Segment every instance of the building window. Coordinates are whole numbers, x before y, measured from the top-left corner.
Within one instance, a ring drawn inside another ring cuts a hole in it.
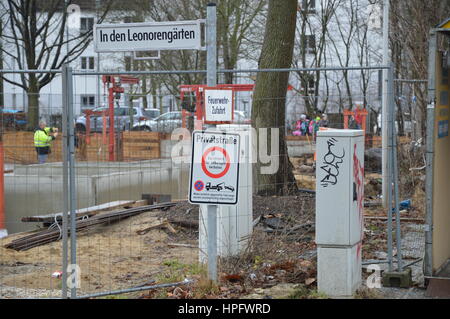
[[[93,70],[95,67],[94,57],[81,57],[81,69],[86,70]]]
[[[302,6],[301,8],[302,12],[306,13],[307,14],[314,14],[316,11],[316,7],[315,0],[302,0]]]
[[[316,46],[315,35],[302,35],[302,46],[307,54],[313,54],[315,51]]]
[[[92,30],[93,28],[94,22],[94,18],[92,17],[84,17],[80,18],[80,29],[81,33],[86,33]]]
[[[95,105],[95,96],[93,95],[82,95],[81,98],[81,108],[93,108]]]

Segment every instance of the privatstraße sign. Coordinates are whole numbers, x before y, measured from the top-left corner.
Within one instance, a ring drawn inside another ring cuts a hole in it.
[[[200,28],[201,20],[196,20],[192,21],[154,22],[111,24],[96,24],[94,27],[94,50],[97,52],[137,51],[169,50],[192,49],[202,49],[201,45]]]
[[[190,171],[189,202],[196,204],[219,204],[236,205],[238,200],[239,160],[239,151],[240,135],[232,133],[205,131],[194,131],[192,135],[192,159]]]

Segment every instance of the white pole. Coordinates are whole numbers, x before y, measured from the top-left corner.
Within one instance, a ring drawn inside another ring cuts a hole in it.
[[[383,207],[385,208],[389,207],[387,200],[388,196],[387,197],[389,179],[388,162],[388,114],[389,110],[388,105],[388,91],[387,87],[388,75],[388,70],[383,68],[382,85],[382,191]],[[389,29],[389,0],[384,0],[383,5],[383,65],[389,65],[390,61],[389,54],[389,35],[388,37]]]

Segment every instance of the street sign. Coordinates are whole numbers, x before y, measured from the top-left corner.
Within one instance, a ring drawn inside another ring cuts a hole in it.
[[[204,20],[194,20],[190,21],[153,22],[133,23],[109,24],[98,24],[94,25],[94,48],[95,52],[140,51],[158,50],[203,49],[201,45],[201,22]]]
[[[205,89],[204,98],[205,96],[205,119],[206,123],[221,122],[219,123],[229,122],[231,123],[233,119],[233,91],[224,89]]]
[[[193,131],[193,137],[192,158],[190,174],[189,193],[189,202],[196,204],[222,204],[235,205],[238,200],[239,159],[239,148],[240,138],[239,134],[219,132],[199,131]]]

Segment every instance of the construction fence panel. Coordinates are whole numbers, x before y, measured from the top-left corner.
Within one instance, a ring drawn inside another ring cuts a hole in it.
[[[12,91],[18,93],[10,93],[11,86],[4,80],[4,94],[0,95],[1,107],[0,111],[1,149],[1,182],[3,186],[1,218],[3,222],[0,228],[7,230],[8,237],[0,238],[0,298],[61,298],[61,281],[62,259],[61,240],[47,240],[51,238],[60,239],[61,227],[58,222],[63,211],[63,182],[61,168],[63,157],[61,131],[62,95],[49,89],[49,94],[34,92],[25,92],[16,86]],[[44,164],[40,164],[35,145],[35,131],[39,126],[39,118],[49,128],[58,128],[59,134],[51,143],[51,152],[46,159]],[[7,79],[16,80],[24,73],[5,73]],[[48,75],[58,77],[54,72],[42,72],[35,74],[38,78]],[[37,218],[45,222],[36,222]]]
[[[171,298],[238,297],[251,292],[253,288],[265,288],[280,282],[304,284],[311,288],[315,288],[316,268],[315,217],[315,173],[319,165],[315,159],[316,131],[322,128],[357,128],[365,130],[365,223],[363,247],[363,260],[369,263],[387,262],[387,215],[381,204],[381,100],[377,86],[369,86],[363,94],[359,86],[346,88],[342,82],[343,70],[327,71],[330,85],[313,89],[301,86],[304,70],[290,72],[288,91],[278,97],[258,98],[252,86],[255,72],[236,72],[237,85],[242,85],[234,94],[234,122],[231,126],[219,125],[216,129],[238,131],[247,149],[242,154],[248,163],[242,161],[238,206],[220,206],[217,213],[218,284],[211,286],[207,283],[206,253],[208,239],[206,205],[192,205],[187,200],[188,194],[191,145],[188,114],[182,109],[188,104],[202,105],[195,94],[182,94],[179,86],[170,89],[180,91],[177,95],[143,91],[142,80],[148,86],[154,81],[171,84],[171,74],[163,74],[152,80],[153,73],[119,72],[104,82],[100,73],[86,75],[74,71],[72,94],[75,135],[76,243],[76,295],[80,297],[102,297],[118,293],[127,298]],[[0,240],[1,297],[60,297],[63,284],[61,279],[63,252],[61,213],[63,209],[63,166],[62,138],[58,137],[52,142],[52,153],[45,164],[38,164],[33,143],[33,132],[21,127],[4,112],[2,120],[5,161],[5,181],[6,227],[11,235]],[[46,99],[53,102],[46,110],[44,100],[40,104],[40,113],[49,125],[62,129],[62,105],[50,92]],[[256,105],[266,110],[274,109],[278,111],[268,113],[277,126],[255,131],[250,129]],[[31,235],[23,231],[33,231],[33,235],[55,236],[48,242],[40,242],[35,237],[21,241],[29,249],[18,251],[8,246],[12,241]],[[283,195],[279,176],[288,176],[292,170],[292,179],[287,179],[288,190]],[[398,139],[399,150],[412,142],[408,133]],[[114,132],[109,131],[109,105],[114,107]],[[122,83],[120,92],[110,91],[123,76],[133,83]],[[354,81],[361,81],[361,70],[348,70]],[[305,118],[314,122],[305,129],[302,125]],[[265,174],[262,166],[272,167],[276,168]],[[195,123],[194,128],[211,128],[206,125]],[[22,222],[22,216],[37,222]],[[256,159],[265,162],[261,166],[255,164]],[[97,80],[94,86],[85,83]]]

